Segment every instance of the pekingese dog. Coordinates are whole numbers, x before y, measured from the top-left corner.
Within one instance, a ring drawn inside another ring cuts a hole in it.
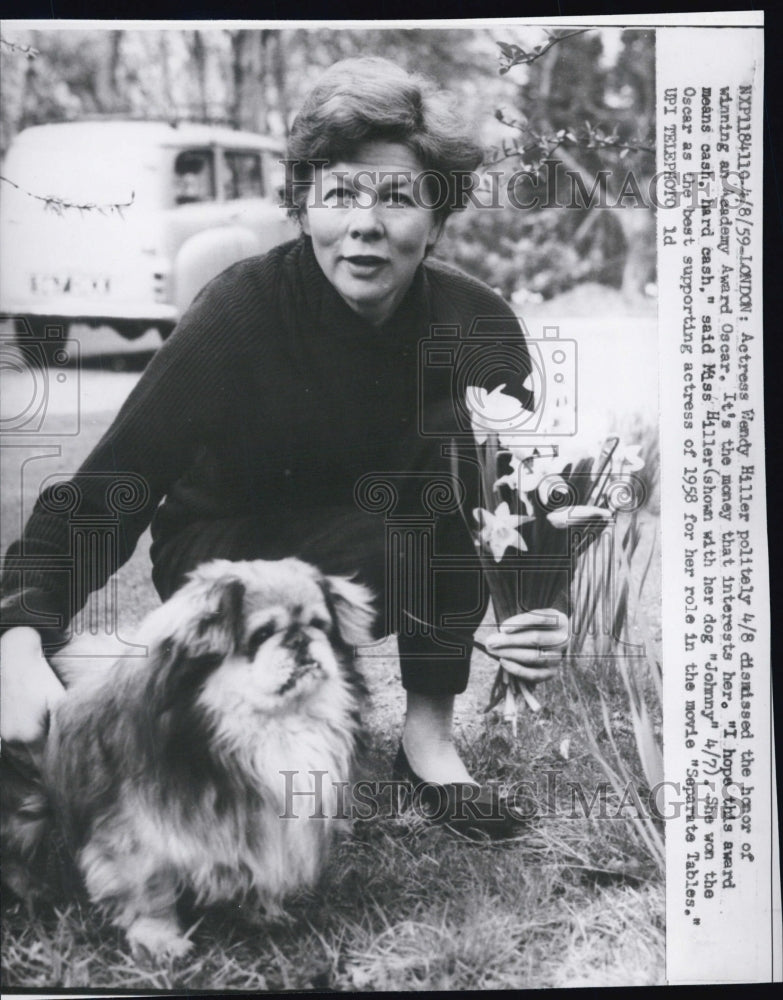
[[[90,899],[107,910],[112,922],[124,929],[134,954],[142,949],[153,956],[184,954],[192,945],[177,921],[176,902],[186,889],[202,904],[232,900],[259,917],[276,913],[286,894],[315,882],[340,818],[335,797],[341,782],[349,782],[360,732],[360,708],[364,687],[354,665],[354,646],[370,641],[371,595],[364,587],[345,578],[324,576],[305,562],[292,558],[279,561],[209,562],[192,573],[183,587],[145,620],[136,639],[149,649],[146,658],[124,657],[107,670],[78,680],[53,712],[41,770],[51,813],[75,859]],[[318,782],[321,818],[314,818],[314,772],[326,772]]]

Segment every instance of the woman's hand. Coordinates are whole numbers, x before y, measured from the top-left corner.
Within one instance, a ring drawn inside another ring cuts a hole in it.
[[[0,639],[0,654],[2,661],[2,668],[0,672],[0,735],[4,741],[18,740],[29,743],[41,738],[44,734],[44,720],[46,711],[53,707],[63,696],[64,688],[43,655],[40,637],[36,630],[26,627],[14,627],[4,633]]]
[[[561,612],[551,608],[521,613],[506,619],[500,626],[500,631],[489,636],[484,643],[490,652],[500,658],[502,665],[508,672],[517,676],[529,683],[538,683],[554,676],[561,663],[569,636],[569,618]]]

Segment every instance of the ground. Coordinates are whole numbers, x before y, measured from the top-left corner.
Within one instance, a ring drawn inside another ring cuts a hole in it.
[[[586,812],[574,790],[577,785],[589,797],[607,780],[588,739],[586,726],[591,724],[600,746],[606,747],[607,735],[574,699],[567,673],[583,669],[568,663],[562,676],[541,689],[542,712],[523,711],[516,740],[498,714],[483,712],[496,665],[477,651],[468,692],[458,699],[455,727],[461,752],[479,780],[530,781],[538,804],[537,816],[518,839],[503,843],[474,843],[437,829],[383,815],[361,823],[336,848],[317,889],[290,900],[287,920],[258,929],[246,924],[236,907],[193,914],[195,951],[188,957],[156,968],[134,962],[120,936],[88,904],[67,900],[30,915],[6,893],[3,902],[2,988],[71,988],[425,990],[654,984],[664,981],[664,879],[611,794],[603,814]],[[81,374],[79,433],[69,434],[69,384],[51,382],[44,434],[16,434],[14,448],[3,448],[4,499],[0,541],[3,551],[18,532],[42,479],[56,472],[71,472],[101,434],[137,376],[98,355]],[[559,322],[561,337],[579,331],[580,379],[591,387],[585,398],[586,413],[610,392],[626,425],[651,425],[658,388],[649,381],[655,321],[624,318]],[[392,640],[381,654],[362,660],[372,697],[366,717],[370,745],[362,764],[366,776],[388,778],[405,710]],[[157,602],[149,580],[148,538],[145,534],[133,558],[116,575],[124,638]],[[604,690],[616,740],[628,766],[643,787],[624,690],[610,679]],[[4,416],[31,412],[36,387],[22,370],[3,372]],[[654,643],[659,637],[660,570],[653,564],[644,600]],[[608,351],[617,352],[635,370],[618,385],[609,385]],[[642,521],[645,532],[657,531],[655,504]]]

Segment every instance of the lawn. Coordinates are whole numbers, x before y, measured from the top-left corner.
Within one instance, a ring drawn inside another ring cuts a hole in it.
[[[563,676],[540,689],[541,713],[523,712],[516,740],[498,714],[483,712],[496,667],[490,658],[476,651],[469,690],[457,701],[456,730],[460,749],[476,778],[532,782],[539,808],[536,816],[518,839],[501,843],[475,842],[386,813],[355,826],[335,848],[318,887],[289,901],[287,921],[262,928],[251,927],[230,907],[193,914],[195,950],[190,957],[156,967],[135,963],[119,935],[84,901],[63,901],[31,916],[6,893],[3,900],[2,989],[25,988],[289,990],[427,990],[661,984],[664,973],[664,879],[611,792],[606,816],[587,815],[572,787],[578,784],[588,798],[607,780],[585,732],[584,711],[574,699],[567,672],[584,679],[582,689],[592,716],[600,719],[598,686],[607,702],[611,733],[593,722],[600,747],[614,739],[627,766],[644,790],[624,689],[607,665],[566,664]],[[404,702],[391,640],[383,654],[362,662],[373,700],[366,716],[370,750],[362,761],[363,775],[379,780],[389,777],[403,717]],[[113,411],[94,405],[85,411],[79,436],[34,440],[59,446],[59,451],[24,467],[38,470],[17,489],[4,489],[2,548],[14,535],[44,474],[73,470],[110,420]],[[144,536],[134,558],[117,574],[122,626],[125,637],[157,600],[149,582],[148,536]],[[656,648],[660,637],[660,570],[655,560],[645,586],[644,604]],[[4,449],[6,485],[33,451]],[[134,376],[109,374],[115,403]],[[654,502],[641,520],[644,532],[655,534],[658,516]]]
[[[515,742],[498,716],[483,718],[464,705],[459,723],[459,745],[477,778],[524,778],[538,784],[541,815],[519,839],[498,844],[469,842],[443,830],[383,817],[359,824],[336,848],[318,889],[290,901],[290,924],[260,930],[242,924],[240,916],[229,909],[209,912],[194,931],[195,957],[152,970],[132,961],[117,932],[103,924],[89,905],[75,903],[37,916],[32,923],[21,906],[6,900],[3,916],[3,986],[192,989],[469,989],[650,984],[662,982],[664,949],[662,876],[638,846],[627,819],[587,818],[568,786],[573,781],[590,790],[604,780],[573,720],[563,688],[551,684],[541,719],[527,717]],[[401,716],[391,719],[390,705],[399,703],[393,665],[374,661],[368,676],[376,704],[368,719],[372,743],[364,773],[387,778]],[[493,668],[479,664],[471,686],[485,694]]]

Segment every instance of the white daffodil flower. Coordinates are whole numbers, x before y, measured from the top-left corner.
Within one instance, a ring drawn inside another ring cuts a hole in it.
[[[634,445],[628,446],[621,443],[618,446],[613,457],[618,464],[620,473],[637,471],[643,468],[645,463],[640,454],[641,449],[641,445]]]
[[[527,546],[518,529],[524,524],[536,519],[526,515],[515,515],[511,513],[508,503],[504,501],[499,504],[494,513],[481,508],[474,509],[473,515],[480,527],[478,542],[489,549],[495,561],[500,562],[508,548],[515,548],[522,552],[527,552]]]
[[[471,415],[471,425],[475,439],[478,444],[483,444],[491,433],[499,435],[517,429],[521,431],[530,422],[531,412],[525,409],[517,398],[503,392],[507,385],[503,384],[490,391],[479,387],[469,386],[466,393],[466,404]]]
[[[555,471],[559,471],[561,464],[558,454],[558,445],[538,443],[530,443],[523,445],[509,447],[511,472],[497,480],[495,487],[506,485],[517,491],[520,495],[533,492],[544,477],[551,475]]]
[[[601,521],[605,523],[611,519],[612,513],[609,509],[588,505],[576,505],[549,512],[546,516],[548,521],[555,528],[562,529],[569,527],[576,527],[586,524]]]

